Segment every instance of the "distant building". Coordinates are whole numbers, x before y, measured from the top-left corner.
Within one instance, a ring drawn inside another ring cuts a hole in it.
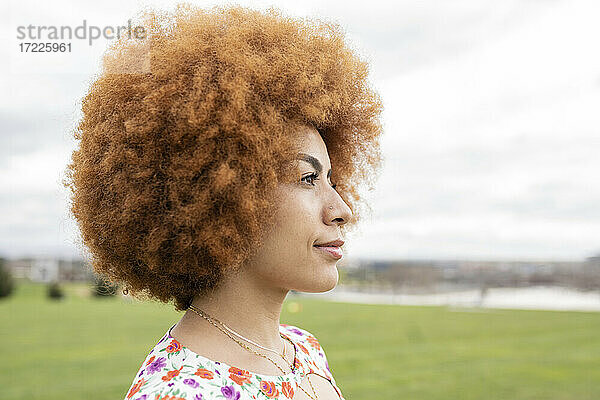
[[[600,255],[596,256],[586,258],[584,265],[585,272],[589,274],[600,274]]]
[[[24,258],[13,260],[7,259],[6,262],[7,267],[15,278],[28,279],[34,282],[69,281],[90,281],[94,279],[94,274],[88,264],[79,259],[74,259],[68,260],[49,257],[36,257],[32,258]]]
[[[29,277],[32,281],[37,282],[50,282],[59,280],[59,263],[57,259],[47,258],[42,258],[38,259],[34,259],[31,264],[30,276]]]
[[[585,262],[587,266],[596,267],[600,268],[600,255],[595,256],[586,258],[586,260]]]
[[[8,270],[11,271],[13,278],[25,278],[30,279],[32,259],[28,258],[23,259],[13,260],[5,260],[6,265]]]

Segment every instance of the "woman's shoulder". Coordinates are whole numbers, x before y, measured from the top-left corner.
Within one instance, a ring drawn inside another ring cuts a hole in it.
[[[238,375],[235,371],[231,371],[225,376],[214,363],[207,359],[196,359],[175,339],[167,332],[150,351],[140,366],[126,395],[125,400],[190,400],[220,398],[244,399],[252,397],[242,396],[235,387],[234,382]]]
[[[294,325],[284,324],[280,324],[284,330],[284,333],[289,333],[289,336],[295,343],[300,350],[307,355],[308,363],[312,369],[318,372],[321,371],[329,378],[333,378],[330,370],[325,351],[317,338],[312,332]]]
[[[288,324],[280,324],[281,330],[285,335],[286,333],[288,337],[302,348],[308,348],[313,349],[319,351],[321,348],[320,344],[315,335],[309,331],[300,327]]]
[[[340,395],[342,399],[341,390],[337,387],[337,383],[329,366],[325,350],[315,335],[311,332],[305,329],[296,326],[285,324],[280,324],[285,331],[290,333],[290,339],[294,340],[296,345],[303,353],[304,362],[303,363],[304,373],[315,373],[329,379]]]

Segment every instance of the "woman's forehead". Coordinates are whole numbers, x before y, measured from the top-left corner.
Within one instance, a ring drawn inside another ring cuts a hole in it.
[[[329,159],[327,149],[320,133],[313,126],[305,126],[299,130],[298,143],[297,151],[298,149],[298,159],[311,163],[306,156],[312,157],[312,159],[316,159],[321,165],[328,165]]]

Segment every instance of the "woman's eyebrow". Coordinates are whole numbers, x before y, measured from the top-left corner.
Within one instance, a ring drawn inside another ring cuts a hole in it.
[[[322,165],[318,159],[310,155],[303,153],[298,153],[299,158],[297,159],[305,161],[309,163],[316,169],[317,173],[321,174],[322,170]],[[327,178],[330,178],[331,173],[331,169],[329,169],[327,176]]]

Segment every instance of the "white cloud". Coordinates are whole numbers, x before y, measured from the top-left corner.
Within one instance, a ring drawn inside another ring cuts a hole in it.
[[[387,165],[378,187],[373,206],[377,212],[373,223],[352,241],[351,255],[389,258],[402,254],[423,258],[451,257],[542,258],[567,259],[582,258],[600,250],[600,189],[597,178],[600,172],[600,114],[597,110],[600,105],[600,54],[594,50],[600,30],[594,19],[600,9],[591,3],[562,2],[547,8],[536,17],[515,27],[473,51],[418,69],[389,81],[381,88],[385,104],[386,135],[383,142]]]

